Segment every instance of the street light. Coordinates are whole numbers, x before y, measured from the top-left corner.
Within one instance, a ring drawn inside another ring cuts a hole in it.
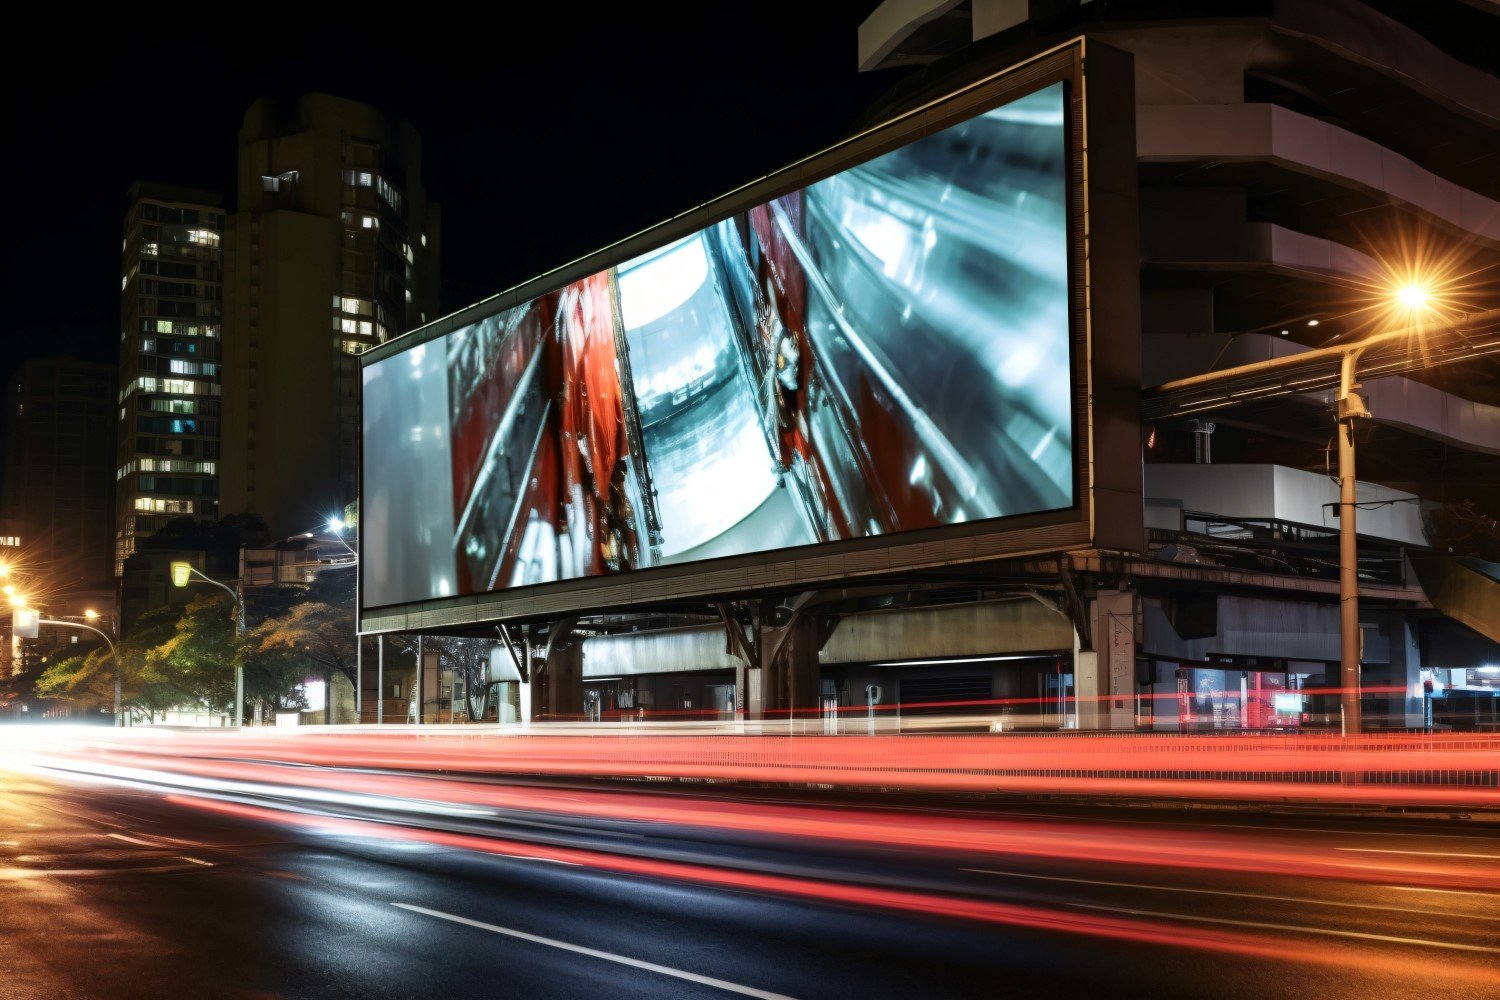
[[[327,527],[332,534],[344,547],[350,554],[355,556],[357,561],[358,555],[357,551],[346,542],[343,537],[343,533],[350,525],[340,517],[334,516],[328,522]]]
[[[1402,308],[1410,312],[1420,311],[1428,306],[1432,298],[1431,288],[1422,283],[1410,283],[1397,288],[1394,295],[1397,304]]]
[[[66,620],[38,617],[38,623],[69,628],[82,629],[95,633],[106,641],[115,665],[114,688],[114,714],[116,727],[123,726],[122,705],[122,666],[118,651],[112,638],[103,631],[89,624]],[[100,617],[97,611],[91,609],[84,611],[84,617],[94,622]]]
[[[235,580],[232,588],[227,584],[209,577],[185,561],[173,561],[170,566],[173,585],[179,588],[187,587],[195,575],[202,581],[216,586],[230,594],[233,600],[235,635],[237,640],[242,639],[245,631],[245,613],[241,580]],[[243,726],[244,685],[243,666],[237,663],[235,667],[235,680],[236,694],[234,719],[237,728]]]

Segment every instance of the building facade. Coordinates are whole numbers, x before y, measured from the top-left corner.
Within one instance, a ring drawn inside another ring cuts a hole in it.
[[[428,204],[422,182],[420,138],[410,124],[360,103],[312,93],[287,108],[265,99],[248,109],[239,135],[237,201],[226,232],[225,348],[225,422],[222,500],[226,510],[257,513],[265,519],[272,537],[290,536],[322,524],[356,498],[359,382],[357,358],[366,349],[437,317],[440,228],[437,206]]]
[[[3,486],[0,490],[0,517],[13,526],[0,541],[19,543],[0,545],[13,568],[24,572],[34,602],[99,586],[111,578],[110,546],[114,494],[112,474],[117,371],[114,365],[63,358],[26,361],[5,388]]]
[[[225,215],[220,195],[139,181],[131,189],[122,242],[119,414],[115,470],[114,576],[119,577],[139,542],[174,518],[189,516],[204,522],[217,518],[221,419],[222,243]]]

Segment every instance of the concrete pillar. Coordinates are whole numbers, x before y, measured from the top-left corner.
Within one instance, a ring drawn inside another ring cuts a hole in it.
[[[818,652],[819,641],[817,621],[804,615],[782,628],[762,627],[760,636],[763,713],[770,719],[816,720],[820,674]]]
[[[1096,730],[1100,728],[1100,693],[1099,658],[1097,652],[1081,650],[1080,637],[1075,633],[1073,667],[1074,689],[1074,705],[1069,727],[1084,730]]]
[[[518,717],[522,727],[529,727],[533,719],[533,696],[534,684],[529,682],[521,682],[517,684],[518,690]]]
[[[1376,694],[1366,694],[1362,699],[1372,722],[1395,727],[1420,728],[1423,724],[1423,708],[1420,646],[1411,619],[1400,611],[1393,611],[1385,615],[1380,628],[1388,642],[1389,662],[1385,667],[1366,665],[1362,671],[1366,687],[1381,686],[1403,690]]]
[[[582,640],[574,638],[566,648],[553,648],[545,664],[533,664],[533,684],[522,685],[523,716],[527,718],[544,717],[555,719],[580,718],[583,712],[582,657]],[[536,688],[529,696],[531,712],[525,710],[528,686]]]
[[[1133,591],[1100,591],[1096,599],[1090,602],[1089,611],[1094,650],[1089,652],[1082,651],[1076,633],[1074,647],[1074,681],[1077,710],[1076,725],[1081,730],[1132,730],[1136,724],[1136,685],[1135,681],[1137,596]]]
[[[1134,591],[1100,591],[1095,603],[1096,613],[1094,637],[1096,654],[1107,666],[1100,665],[1100,683],[1105,687],[1099,693],[1108,695],[1107,703],[1101,705],[1101,727],[1116,730],[1134,730],[1136,723],[1136,608],[1138,597]]]

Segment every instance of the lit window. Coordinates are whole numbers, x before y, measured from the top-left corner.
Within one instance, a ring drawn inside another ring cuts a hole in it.
[[[361,219],[361,227],[365,229],[377,228],[377,220],[372,216],[364,215]]]
[[[142,255],[154,257],[159,255],[159,245],[154,242],[142,244]]]
[[[358,332],[359,321],[348,318],[343,318],[340,323],[341,332],[345,334],[354,334]]]
[[[148,337],[141,340],[141,350],[144,352],[155,352],[155,339]]]
[[[358,324],[359,328],[358,332],[362,335],[368,337],[373,335],[373,322],[366,320],[361,320]]]
[[[357,341],[349,340],[343,340],[341,343],[341,349],[343,353],[356,356],[361,355],[366,349],[367,346]]]
[[[368,187],[372,185],[372,174],[369,172],[360,172],[358,177],[359,186]]]
[[[173,332],[173,323],[171,320],[159,319],[156,322],[156,332],[169,334]]]
[[[199,374],[199,363],[191,361],[173,359],[169,361],[169,369],[173,374],[194,375]]]

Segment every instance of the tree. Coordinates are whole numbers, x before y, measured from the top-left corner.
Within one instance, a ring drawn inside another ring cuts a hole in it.
[[[211,573],[232,574],[236,571],[240,550],[244,545],[264,544],[269,530],[262,518],[254,513],[229,514],[211,524],[205,524],[190,516],[174,518],[139,543],[139,548],[146,550],[168,550],[199,551],[206,554]]]
[[[153,651],[175,635],[180,608],[166,607],[147,612],[117,645],[120,661],[122,709],[138,719],[144,716],[149,721],[156,713],[173,707],[192,697],[171,667],[152,658]],[[115,662],[106,646],[98,646],[86,653],[68,658],[52,665],[37,679],[37,695],[102,706],[112,706],[114,693]]]
[[[253,632],[236,650],[235,664],[243,668],[247,706],[258,702],[271,713],[306,710],[307,705],[303,692],[303,685],[308,673],[308,661],[299,653],[279,649],[261,650]]]
[[[284,669],[288,665],[277,661],[276,657],[299,657],[325,680],[329,693],[329,712],[331,716],[333,676],[340,674],[357,686],[356,655],[357,646],[351,608],[316,601],[307,601],[291,608],[286,614],[269,619],[253,630],[247,640],[255,656],[267,657],[266,667]]]
[[[234,669],[237,641],[234,634],[233,603],[228,595],[214,594],[197,597],[183,609],[171,635],[149,652],[148,660],[161,674],[174,678],[179,689],[215,712],[229,712],[234,696]]]

